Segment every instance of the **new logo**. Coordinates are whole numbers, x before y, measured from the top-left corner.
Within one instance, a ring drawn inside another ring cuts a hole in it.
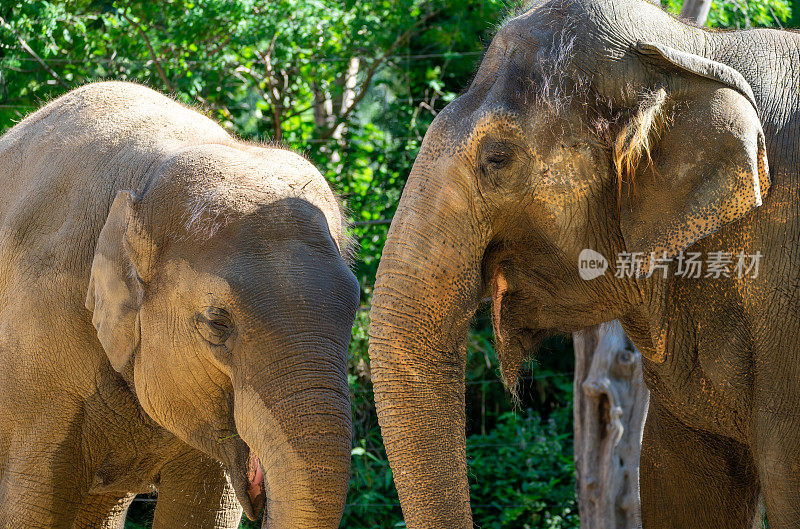
[[[591,280],[603,275],[608,268],[609,265],[607,260],[602,254],[590,249],[584,249],[580,252],[578,261],[579,275],[583,280]]]

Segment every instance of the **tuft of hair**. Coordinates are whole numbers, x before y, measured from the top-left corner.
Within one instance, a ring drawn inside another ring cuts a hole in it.
[[[209,240],[232,220],[230,215],[220,205],[219,195],[223,194],[228,190],[212,187],[189,198],[188,203],[183,215],[184,227],[184,234],[194,236],[201,240]]]
[[[575,55],[575,43],[579,33],[578,22],[572,18],[567,8],[570,0],[530,1],[518,11],[520,15],[531,10],[551,12],[558,25],[553,27],[548,41],[544,42],[536,51],[536,57],[532,64],[533,68],[532,77],[535,81],[533,94],[535,103],[555,118],[578,97],[586,94],[591,84],[587,78],[581,74],[579,70],[571,65]]]
[[[539,105],[556,117],[579,95],[585,92],[588,84],[585,79],[570,72],[569,63],[573,57],[573,51],[576,35],[571,25],[565,24],[564,28],[554,34],[552,42],[538,51],[535,66],[540,80],[539,87],[540,92],[537,98]]]
[[[520,375],[526,359],[524,355],[518,352],[515,354],[509,355],[499,361],[500,373],[503,384],[509,393],[515,406],[521,406],[521,400],[519,395],[520,381]]]
[[[522,329],[509,336],[504,336],[505,346],[495,343],[501,378],[505,387],[509,392],[513,401],[518,404],[520,403],[519,391],[520,387],[520,375],[527,371],[532,361],[544,342],[549,338],[558,335],[553,331],[537,332],[527,329]]]
[[[617,185],[618,203],[621,203],[622,186],[626,180],[635,191],[635,172],[643,160],[647,160],[648,164],[652,164],[651,149],[666,124],[665,103],[667,98],[665,89],[661,88],[644,94],[634,116],[626,123],[613,142],[613,160],[616,176]]]
[[[358,239],[355,235],[350,227],[350,223],[348,220],[348,227],[344,233],[343,238],[343,245],[341,254],[350,269],[355,273],[358,262]]]
[[[550,330],[543,333],[534,333],[530,331],[524,331],[513,338],[515,342],[505,349],[497,348],[501,379],[512,400],[515,405],[521,405],[520,391],[523,375],[530,372],[533,368],[535,357],[544,342],[548,339],[560,334]]]

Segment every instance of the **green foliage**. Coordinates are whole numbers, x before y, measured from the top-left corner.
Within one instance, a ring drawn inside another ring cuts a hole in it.
[[[714,0],[711,5],[711,9],[708,16],[707,26],[715,28],[732,29],[739,29],[755,27],[784,27],[791,16],[791,5],[789,0]],[[662,0],[662,4],[672,13],[679,14],[684,0]]]
[[[150,497],[141,496],[136,498],[130,508],[126,518],[125,529],[150,529],[155,507],[155,494]]]
[[[467,443],[471,497],[475,522],[482,528],[535,528],[562,529],[578,527],[574,474],[571,445],[573,438],[567,425],[571,422],[571,407],[568,400],[546,420],[531,410],[521,413],[507,412],[498,417],[496,426],[486,435],[476,434],[469,437]],[[353,450],[353,476],[350,486],[350,494],[342,528],[404,527],[395,489],[391,480],[391,471],[377,439],[363,440]],[[376,448],[368,448],[371,443],[376,443]]]
[[[791,14],[789,0],[749,0],[740,2],[728,1],[716,2],[712,4],[712,8],[709,14],[708,24],[710,27],[725,28],[777,27],[784,26]]]
[[[574,471],[572,455],[570,344],[561,340],[553,340],[546,345],[539,358],[548,366],[532,366],[532,372],[523,378],[521,396],[525,414],[516,413],[497,375],[498,366],[488,324],[488,315],[482,312],[476,319],[477,328],[469,336],[467,366],[467,404],[469,473],[475,521],[482,527],[577,528],[577,512],[574,495]],[[402,527],[402,516],[378,428],[366,355],[368,314],[364,311],[357,316],[350,353],[350,380],[355,436],[349,497],[342,525],[349,528]]]
[[[467,444],[471,500],[475,523],[484,528],[558,529],[579,527],[577,511],[572,443],[572,342],[560,338],[554,338],[545,343],[520,380],[520,405],[512,408],[507,392],[498,379],[498,369],[488,314],[480,312],[468,342],[467,375]]]
[[[470,465],[471,496],[474,518],[481,527],[495,529],[512,527],[528,529],[537,528],[558,529],[579,527],[576,502],[571,430],[565,427],[571,420],[571,409],[567,402],[545,422],[538,413],[528,410],[523,414],[509,412],[500,416],[494,429],[487,435],[474,435],[468,439],[467,448]]]

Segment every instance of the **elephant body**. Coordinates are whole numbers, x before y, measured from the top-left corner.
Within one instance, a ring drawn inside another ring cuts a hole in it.
[[[344,355],[357,299],[357,286],[341,255],[345,243],[338,203],[320,174],[303,158],[284,149],[240,143],[206,117],[140,85],[110,82],[87,85],[59,98],[17,124],[0,141],[0,528],[120,528],[134,494],[159,490],[154,527],[237,527],[243,509],[254,518],[266,502],[270,527],[338,526],[348,479],[350,425]],[[305,291],[319,301],[316,310],[306,309]],[[307,406],[317,406],[326,416],[301,411]],[[293,502],[304,513],[293,515],[285,506]]]
[[[552,0],[519,14],[498,31],[469,90],[438,115],[426,136],[393,221],[378,274],[372,310],[370,354],[381,426],[408,527],[471,527],[464,440],[463,341],[470,318],[483,296],[491,296],[498,355],[505,380],[512,390],[521,364],[547,334],[572,331],[617,318],[643,355],[643,372],[652,394],[642,444],[640,485],[643,528],[751,528],[763,497],[770,527],[787,528],[800,525],[800,360],[797,286],[800,272],[800,164],[800,35],[771,29],[719,33],[688,25],[643,0]],[[612,268],[591,279],[581,278],[578,265],[586,248],[607,256]],[[704,268],[698,278],[686,274],[687,258],[696,251],[704,263],[727,258],[726,273]],[[614,267],[634,255],[646,256],[637,270]],[[759,268],[740,275],[735,268],[739,255]],[[667,268],[653,267],[659,257],[666,259]]]

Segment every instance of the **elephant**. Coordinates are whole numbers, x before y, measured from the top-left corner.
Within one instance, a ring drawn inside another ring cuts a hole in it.
[[[351,421],[345,354],[361,292],[347,260],[348,237],[340,203],[318,170],[302,156],[282,147],[239,141],[206,116],[139,84],[103,81],[78,87],[28,116],[0,138],[0,300],[0,528],[121,528],[134,494],[158,490],[153,528],[236,528],[243,512],[253,520],[262,515],[264,528],[334,528],[339,526],[349,480]]]
[[[712,31],[686,23],[644,0],[546,0],[516,13],[497,31],[469,87],[436,116],[425,136],[394,215],[378,271],[370,317],[370,357],[378,418],[408,528],[472,528],[465,444],[465,338],[471,318],[483,299],[490,298],[497,354],[504,382],[513,393],[521,364],[545,337],[617,319],[643,356],[643,376],[652,394],[643,435],[639,482],[643,528],[751,528],[763,503],[770,528],[800,527],[800,318],[800,209],[799,205],[800,34],[778,30]]]

